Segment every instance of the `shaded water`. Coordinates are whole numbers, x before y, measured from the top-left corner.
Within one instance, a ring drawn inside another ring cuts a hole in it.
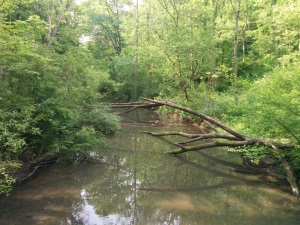
[[[126,120],[120,132],[116,136],[109,140],[108,147],[94,154],[92,159],[87,162],[74,165],[55,165],[47,170],[41,171],[38,176],[16,187],[10,197],[0,198],[0,225],[34,225],[38,224],[49,225],[103,225],[119,224],[158,225],[162,224],[185,225],[193,224],[202,225],[227,225],[243,224],[251,225],[280,224],[295,225],[300,223],[300,202],[287,192],[261,179],[259,175],[244,175],[233,172],[233,168],[237,168],[241,161],[238,156],[219,149],[212,149],[199,153],[190,153],[175,157],[163,153],[172,150],[170,146],[154,137],[141,133],[145,131],[158,132],[176,130],[184,130],[190,132],[196,132],[195,128],[170,126],[166,127],[154,127],[142,121],[148,121],[154,115],[147,115],[146,110],[137,114],[133,113]],[[138,114],[140,119],[131,119]],[[216,157],[220,160],[215,160],[209,156]]]

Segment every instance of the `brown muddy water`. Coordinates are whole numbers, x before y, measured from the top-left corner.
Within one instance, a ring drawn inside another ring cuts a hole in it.
[[[247,175],[234,172],[233,168],[239,168],[242,159],[236,154],[227,152],[223,149],[209,149],[201,153],[193,152],[176,157],[164,153],[173,149],[161,140],[143,133],[143,131],[159,132],[181,130],[188,132],[198,132],[194,127],[170,125],[163,127],[155,127],[155,115],[142,110],[125,115],[121,131],[115,136],[108,140],[108,147],[91,154],[91,159],[83,163],[77,163],[70,165],[62,165],[58,164],[39,172],[37,176],[15,187],[10,196],[0,198],[0,225],[127,225],[131,224],[140,225],[243,225],[264,225],[268,224],[277,225],[300,225],[300,202],[289,193],[287,187],[277,186],[262,179],[262,175]]]

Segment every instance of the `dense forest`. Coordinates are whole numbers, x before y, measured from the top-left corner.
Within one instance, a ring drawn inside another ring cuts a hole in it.
[[[111,113],[107,103],[135,101],[142,97],[168,100],[219,119],[246,135],[277,139],[294,145],[293,150],[276,152],[265,147],[253,146],[239,150],[255,161],[264,156],[282,157],[288,161],[296,177],[300,179],[300,2],[296,0],[138,0],[35,0],[0,0],[0,180],[0,193],[8,193],[14,180],[9,174],[24,163],[31,163],[54,156],[73,158],[105,144],[105,135],[115,132],[118,128],[119,119]],[[194,118],[179,111],[174,111],[189,120]]]

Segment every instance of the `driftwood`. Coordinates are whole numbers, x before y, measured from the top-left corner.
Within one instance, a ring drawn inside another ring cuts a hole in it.
[[[167,106],[193,115],[199,117],[204,124],[213,132],[211,133],[189,134],[181,132],[175,132],[155,133],[147,132],[148,134],[153,136],[158,137],[179,148],[174,151],[168,153],[175,155],[187,152],[193,151],[224,146],[233,148],[238,147],[253,146],[257,145],[261,146],[265,146],[271,149],[276,152],[288,151],[295,148],[295,146],[291,144],[272,139],[266,138],[249,137],[232,129],[218,120],[214,118],[199,112],[197,112],[191,109],[177,105],[171,102],[154,100],[145,98],[142,98],[148,102],[144,104],[138,103],[130,105],[123,104],[127,106],[132,108],[122,113],[124,113],[143,107]],[[296,178],[293,173],[291,167],[285,158],[283,156],[279,158],[284,166],[287,175],[287,179],[291,185],[292,191],[294,196],[300,197],[299,186],[298,186]],[[169,136],[172,135],[176,135],[188,138],[188,140],[177,143],[174,143],[163,138],[165,136]],[[189,143],[195,143],[197,142],[199,143],[192,145],[186,145]],[[201,140],[205,140],[205,142],[198,142]]]

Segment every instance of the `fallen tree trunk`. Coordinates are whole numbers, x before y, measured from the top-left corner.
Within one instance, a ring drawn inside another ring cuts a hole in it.
[[[116,103],[111,105],[111,108],[129,108],[129,109],[122,112],[118,113],[118,115],[124,114],[134,110],[138,108],[151,108],[161,106],[163,105],[159,103],[147,103],[137,102],[133,102],[131,103]]]
[[[284,143],[277,140],[266,138],[249,137],[234,130],[229,127],[218,120],[214,118],[185,107],[175,104],[171,102],[161,101],[144,98],[150,104],[157,104],[160,106],[164,105],[170,107],[174,108],[199,117],[208,127],[214,133],[205,134],[207,133],[199,134],[188,134],[181,132],[174,132],[156,133],[146,132],[153,136],[160,137],[172,135],[176,135],[184,137],[189,138],[189,140],[177,143],[173,143],[167,140],[164,140],[180,148],[168,153],[175,155],[180,154],[186,152],[195,151],[203,149],[219,147],[224,146],[233,148],[236,147],[254,146],[255,145],[265,146],[273,150],[278,153],[282,153],[282,151],[287,151],[295,148],[295,146],[291,144]],[[287,179],[291,185],[292,191],[294,196],[300,197],[299,187],[297,183],[297,180],[292,171],[291,167],[285,158],[282,155],[280,159],[284,167],[287,175]],[[186,146],[187,143],[195,142],[206,139],[206,141],[198,144]]]
[[[173,154],[177,154],[189,151],[202,150],[200,149],[222,146],[234,147],[258,144],[273,148],[275,146],[282,150],[286,150],[295,148],[295,145],[282,143],[272,139],[266,138],[249,137],[234,130],[224,124],[218,120],[214,118],[201,113],[195,111],[188,108],[177,105],[171,102],[167,102],[148,99],[144,98],[147,101],[171,107],[191,114],[199,117],[210,126],[209,128],[215,127],[213,128],[214,133],[206,134],[186,134],[181,132],[163,133],[158,134],[152,133],[150,135],[157,136],[176,135],[188,137],[196,139],[189,140],[192,141],[206,139],[220,139],[231,140],[229,141],[220,141],[216,140],[198,145],[194,146],[184,147],[178,151],[170,152]]]
[[[49,166],[53,164],[57,161],[57,157],[54,157],[50,158],[46,160],[42,160],[36,164],[39,164],[33,167],[32,168],[31,166],[32,170],[31,172],[27,171],[25,171],[25,175],[18,177],[18,176],[19,175],[14,175],[17,176],[16,178],[16,182],[22,182],[26,180],[31,178],[40,168],[44,168]]]

